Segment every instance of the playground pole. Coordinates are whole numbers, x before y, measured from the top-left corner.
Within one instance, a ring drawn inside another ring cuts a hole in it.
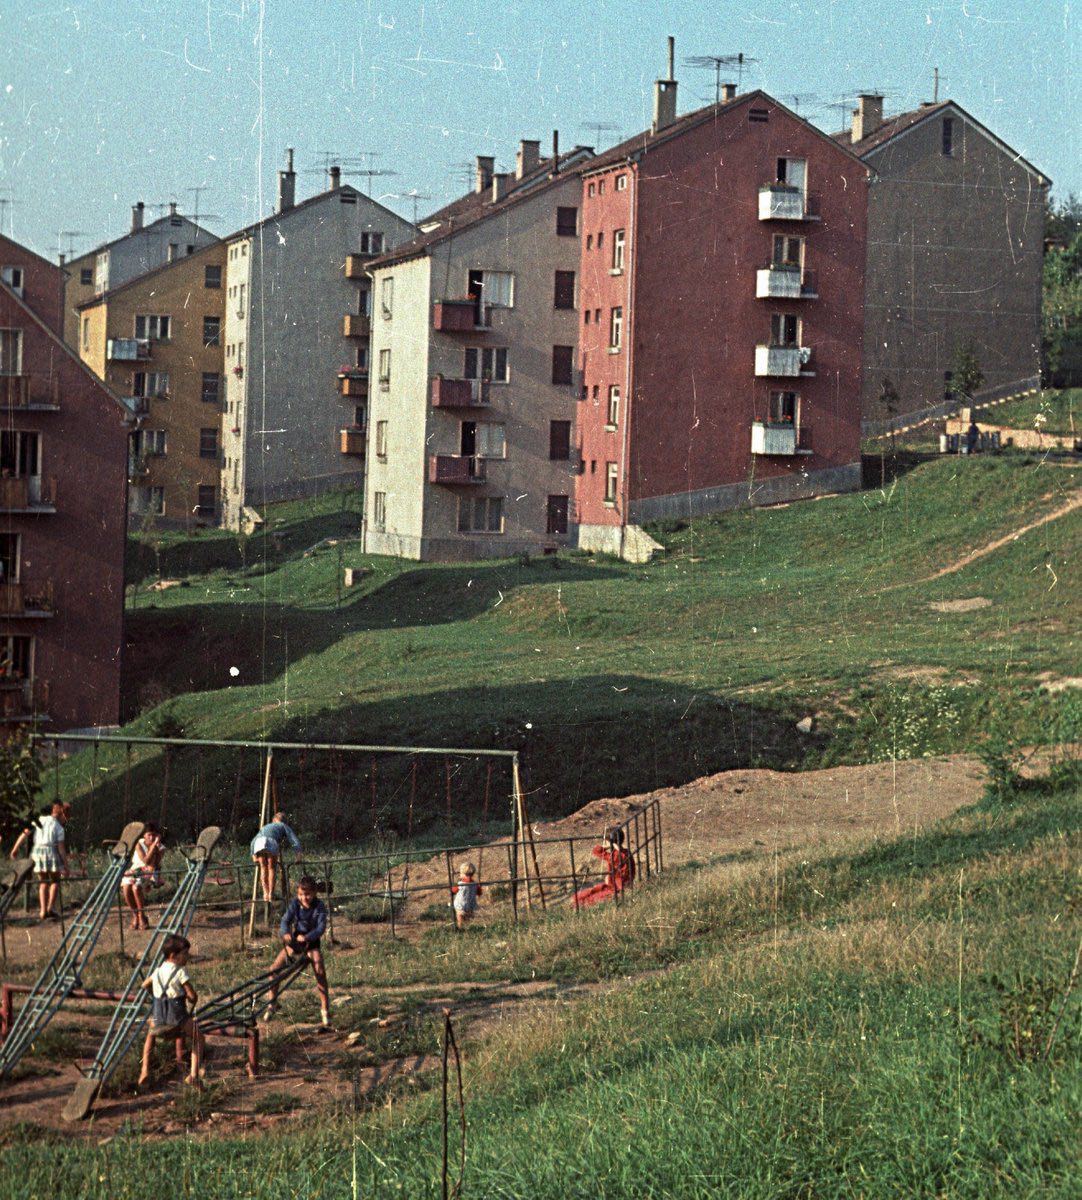
[[[261,800],[260,824],[261,828],[269,823],[269,809],[273,771],[273,747],[267,753]],[[254,872],[253,879],[251,908],[248,932],[248,938],[254,937],[256,907],[259,885],[259,869]]]

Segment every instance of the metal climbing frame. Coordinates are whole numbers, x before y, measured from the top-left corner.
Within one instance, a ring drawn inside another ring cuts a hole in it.
[[[4,1079],[56,1013],[73,990],[81,985],[81,973],[92,955],[122,878],[144,827],[142,821],[128,824],[112,849],[109,867],[92,890],[63,937],[57,949],[37,980],[0,1049],[0,1080]]]
[[[307,955],[297,955],[277,969],[268,971],[247,981],[238,987],[209,1000],[196,1011],[195,1016],[203,1033],[217,1032],[230,1027],[250,1025],[254,1023],[256,1011],[264,998],[269,997],[272,988],[276,988],[279,993],[291,984],[308,964]]]
[[[187,864],[186,872],[155,928],[143,953],[124,988],[93,1063],[74,1090],[62,1112],[64,1120],[79,1120],[88,1115],[99,1092],[142,1029],[147,1019],[151,1005],[150,994],[142,985],[146,977],[159,965],[165,939],[174,934],[184,935],[189,928],[214,850],[221,835],[219,827],[211,826],[201,832]]]
[[[26,858],[16,860],[0,872],[0,949],[5,963],[7,959],[6,934],[6,922],[8,913],[16,897],[22,890],[33,871],[33,860]]]

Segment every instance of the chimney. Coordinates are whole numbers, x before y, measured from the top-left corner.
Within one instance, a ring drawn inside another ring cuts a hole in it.
[[[736,98],[737,92],[737,84],[729,82],[722,85],[721,90],[721,101],[727,103],[732,101]]]
[[[144,202],[141,201],[132,206],[131,232],[135,233],[143,229],[144,221]]]
[[[282,212],[292,208],[295,203],[295,186],[296,180],[293,162],[294,152],[291,147],[287,151],[287,167],[285,171],[278,171],[278,211]]]
[[[552,145],[552,163],[551,176],[559,175],[560,163],[559,138],[558,130],[553,130]]]
[[[510,175],[506,173],[495,173],[492,178],[491,198],[493,203],[500,201],[507,193]]]
[[[883,123],[883,96],[878,94],[863,94],[858,97],[858,106],[853,112],[851,136],[852,143],[856,143],[873,134]]]
[[[173,201],[169,203],[169,215],[172,217],[177,215],[177,202]]]
[[[668,77],[655,81],[654,100],[654,116],[652,126],[653,134],[657,133],[672,123],[676,117],[677,83],[674,77],[675,38],[670,36],[668,40]]]
[[[329,191],[335,191],[340,188],[341,180],[341,168],[339,164],[330,165],[329,172]]]
[[[482,193],[489,189],[492,185],[495,162],[494,157],[478,155],[476,159],[475,178],[475,189],[477,193]]]
[[[516,178],[521,179],[538,168],[540,160],[540,142],[533,140],[521,140],[516,160]]]

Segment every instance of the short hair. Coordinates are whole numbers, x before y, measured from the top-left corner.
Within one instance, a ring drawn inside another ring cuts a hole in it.
[[[474,876],[477,870],[475,865],[471,862],[464,862],[460,868],[460,874],[467,876]]]
[[[148,821],[144,823],[144,833],[152,833],[161,836],[161,830],[159,825],[153,821]]]
[[[286,819],[286,813],[280,810],[273,814],[273,821],[284,822]]]
[[[622,845],[624,840],[624,830],[614,827],[606,830],[604,837],[608,841],[613,842],[618,845]]]
[[[308,891],[316,892],[318,889],[316,880],[310,875],[302,875],[298,882],[298,888]]]
[[[163,945],[162,952],[164,958],[170,958],[179,953],[189,951],[191,945],[189,939],[180,934],[172,934],[167,937]]]

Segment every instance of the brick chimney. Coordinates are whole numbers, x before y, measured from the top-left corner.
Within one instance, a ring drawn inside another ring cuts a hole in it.
[[[737,84],[729,82],[722,84],[721,91],[721,98],[722,102],[727,103],[732,101],[736,98],[737,92]]]
[[[475,178],[475,189],[477,193],[483,193],[491,187],[494,172],[495,162],[494,157],[478,155],[476,159]]]
[[[492,177],[491,199],[494,204],[499,201],[507,194],[508,188],[508,183],[511,177],[508,173],[495,173]]]
[[[144,223],[144,211],[145,207],[144,202],[140,201],[132,206],[131,232],[135,233],[143,229]]]
[[[676,119],[677,82],[674,77],[675,38],[670,36],[668,40],[668,77],[655,81],[654,98],[654,114],[652,126],[653,134],[657,133],[672,123]]]
[[[858,107],[853,110],[851,137],[852,142],[856,143],[873,134],[883,123],[883,96],[876,94],[863,94],[858,97]]]
[[[329,167],[329,190],[334,191],[339,190],[341,183],[341,168],[337,163]]]
[[[521,179],[538,168],[540,160],[540,142],[536,140],[528,140],[522,139],[520,143],[516,159],[516,178]]]
[[[278,172],[278,211],[283,212],[295,206],[295,190],[296,178],[294,170],[294,148],[287,148],[287,169]]]

